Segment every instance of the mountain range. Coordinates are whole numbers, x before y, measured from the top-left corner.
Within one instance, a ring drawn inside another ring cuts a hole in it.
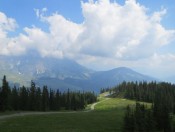
[[[92,91],[99,92],[100,88],[112,87],[124,81],[152,81],[156,80],[155,78],[141,74],[129,68],[125,67],[121,67],[106,71],[95,71],[87,68],[70,59],[59,59],[48,57],[43,58],[38,55],[39,54],[32,54],[34,53],[22,56],[15,56],[11,57],[5,56],[0,56],[0,76],[6,75],[8,80],[13,84],[17,85],[21,85],[29,86],[32,79],[38,86],[43,87],[41,86],[46,85],[50,88],[64,90],[68,89],[68,88],[72,90],[79,90]]]

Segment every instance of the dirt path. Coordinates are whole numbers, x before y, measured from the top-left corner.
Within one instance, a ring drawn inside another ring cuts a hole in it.
[[[85,112],[89,112],[94,110],[96,105],[100,103],[109,99],[110,98],[104,98],[106,99],[99,102],[93,103],[90,108],[90,110],[80,111],[74,111],[60,112],[21,112],[13,114],[8,115],[4,115],[0,116],[0,119],[4,119],[8,118],[21,116],[32,115],[41,115],[56,114],[60,114],[65,113],[63,114],[70,113],[76,113]]]
[[[91,105],[91,111],[94,110],[96,105],[109,99],[111,98],[105,98],[105,99],[99,102],[97,102]]]
[[[76,113],[79,111],[70,111],[66,112],[21,112],[13,114],[8,115],[4,115],[0,116],[0,119],[4,119],[14,117],[20,116],[31,115],[41,115],[52,114],[65,113]]]

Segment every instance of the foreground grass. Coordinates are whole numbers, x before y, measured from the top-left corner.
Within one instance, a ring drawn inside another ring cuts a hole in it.
[[[0,120],[0,132],[24,132],[22,131],[29,132],[87,132],[94,132],[98,131],[103,132],[119,132],[121,131],[121,127],[123,122],[124,110],[128,104],[133,105],[135,104],[135,101],[128,100],[117,98],[111,98],[107,100],[103,100],[95,106],[95,110],[90,112],[65,113],[56,114],[44,115],[35,115],[16,117],[4,119]]]
[[[5,115],[15,114],[19,112],[15,111],[7,111],[5,112],[0,112],[0,116]]]
[[[37,132],[75,132],[88,131],[86,132],[93,131],[115,131],[119,129],[116,126],[117,113],[113,111],[113,112],[108,113],[110,112],[104,111],[106,112],[99,112],[75,113],[63,114],[43,115],[31,116],[17,117],[0,121],[0,131],[3,132],[11,132],[9,131],[18,132],[24,132],[22,131],[28,132],[32,132],[30,131]]]

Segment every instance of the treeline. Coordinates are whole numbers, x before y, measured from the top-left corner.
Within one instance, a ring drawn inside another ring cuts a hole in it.
[[[101,88],[100,91],[101,94],[107,92],[111,93],[112,92],[112,88]]]
[[[171,112],[175,113],[175,85],[170,83],[162,82],[159,83],[155,82],[148,82],[150,83],[144,82],[124,82],[123,83],[114,88],[113,87],[113,92],[115,92],[117,94],[121,94],[125,97],[123,98],[132,99],[139,101],[149,102],[154,104],[157,103],[165,104],[169,112]]]
[[[78,92],[70,91],[68,88],[67,92],[63,92],[59,91],[59,89],[55,91],[56,90],[48,89],[46,85],[41,89],[39,86],[38,88],[32,80],[31,84],[32,85],[28,88],[24,86],[19,88],[14,87],[10,88],[6,79],[5,75],[2,81],[2,87],[0,87],[0,111],[13,110],[32,111],[49,111],[68,110],[79,110],[84,109],[86,105],[97,101],[97,97],[94,93],[90,92]]]
[[[118,95],[123,95],[125,99],[126,98],[129,99],[133,99],[137,101],[141,101],[153,103],[151,109],[146,109],[144,105],[141,105],[137,103],[134,109],[128,106],[127,111],[125,115],[124,126],[124,131],[132,132],[137,131],[149,132],[156,131],[173,132],[172,118],[175,113],[175,85],[170,83],[162,82],[158,83],[154,82],[146,83],[148,82],[138,82],[140,83],[134,82],[123,82],[123,83],[114,88],[113,89],[113,93],[114,92]]]

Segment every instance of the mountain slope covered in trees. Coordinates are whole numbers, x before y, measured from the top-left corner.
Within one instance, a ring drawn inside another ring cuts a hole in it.
[[[137,131],[146,132],[160,131],[169,132],[174,132],[175,129],[173,124],[173,120],[175,112],[175,85],[170,83],[162,82],[157,83],[157,82],[124,82],[119,85],[115,87],[112,89],[107,89],[110,90],[115,96],[119,96],[128,99],[136,100],[136,104],[134,107],[128,105],[125,113],[123,131],[126,132],[133,132]],[[152,104],[151,108],[143,104],[140,104],[139,101],[148,102]]]

